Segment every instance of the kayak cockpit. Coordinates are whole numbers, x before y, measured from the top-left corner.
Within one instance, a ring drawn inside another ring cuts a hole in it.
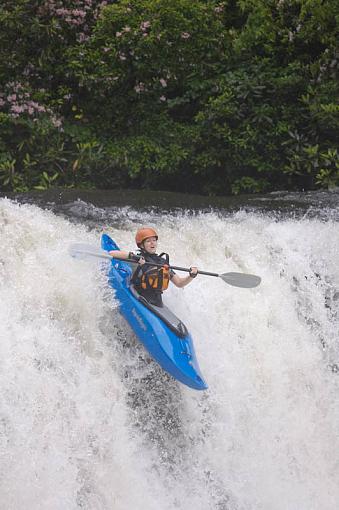
[[[182,321],[168,308],[164,305],[161,307],[156,306],[147,301],[143,296],[138,293],[133,284],[130,284],[129,289],[135,298],[162,320],[165,324],[181,338],[188,336],[188,331],[186,327]]]

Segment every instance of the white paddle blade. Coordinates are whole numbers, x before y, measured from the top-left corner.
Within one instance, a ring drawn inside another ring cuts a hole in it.
[[[227,283],[234,286],[244,288],[253,288],[258,286],[261,282],[261,278],[255,275],[233,272],[227,273],[218,275]]]
[[[112,259],[112,257],[105,251],[101,249],[94,246],[81,243],[75,243],[70,245],[69,250],[69,254],[73,257],[80,259],[99,258]]]

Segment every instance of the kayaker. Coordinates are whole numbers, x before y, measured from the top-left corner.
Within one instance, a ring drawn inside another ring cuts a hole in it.
[[[162,292],[167,289],[170,281],[177,287],[181,288],[191,283],[198,273],[198,268],[192,265],[188,276],[182,277],[178,276],[173,270],[169,268],[169,257],[167,253],[156,254],[158,238],[157,232],[152,227],[143,227],[137,230],[135,238],[139,251],[136,253],[119,250],[110,251],[109,254],[114,258],[122,260],[131,259],[138,261],[138,265],[134,271],[131,280],[136,290],[152,304],[156,306],[162,306]],[[162,264],[161,268],[144,263],[153,262],[157,264]]]

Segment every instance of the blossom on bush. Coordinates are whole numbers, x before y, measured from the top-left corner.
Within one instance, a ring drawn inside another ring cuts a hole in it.
[[[62,123],[61,119],[57,117],[51,109],[43,105],[32,99],[30,94],[27,90],[28,85],[24,83],[24,85],[19,82],[10,82],[5,85],[6,92],[0,92],[0,108],[11,117],[15,119],[24,116],[27,118],[33,118],[34,121],[37,121],[40,114],[47,114],[50,120],[55,127],[60,127]],[[41,89],[37,92],[44,93],[45,89]]]
[[[38,9],[38,15],[41,17],[56,18],[70,27],[78,29],[77,31],[81,30],[81,32],[77,34],[77,40],[81,43],[86,41],[89,35],[91,26],[99,17],[102,9],[110,3],[114,3],[114,0],[103,1],[99,0],[45,0]],[[62,30],[62,25],[57,25],[57,29]]]
[[[146,31],[151,25],[150,21],[145,21],[140,24],[140,28],[142,31]]]
[[[214,8],[214,11],[219,14],[223,12],[224,8],[224,5],[221,4],[219,5],[218,6]]]
[[[141,82],[140,82],[136,85],[135,85],[134,89],[136,92],[136,93],[140,94],[141,92],[145,91],[145,84]]]

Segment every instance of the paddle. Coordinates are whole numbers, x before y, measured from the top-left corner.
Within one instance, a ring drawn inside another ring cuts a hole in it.
[[[261,281],[261,278],[255,275],[234,272],[230,272],[221,274],[199,270],[198,274],[209,276],[218,277],[230,285],[243,288],[253,288],[259,285]],[[70,245],[69,252],[71,256],[82,259],[90,257],[98,258],[113,259],[107,252],[99,248],[90,245],[79,243]],[[174,270],[190,272],[189,268],[171,265],[169,267]],[[162,267],[162,264],[158,264],[151,262],[145,262],[145,264],[157,267]],[[124,259],[124,261],[129,263],[138,264],[137,260],[129,259]],[[114,259],[118,261],[122,259]]]

